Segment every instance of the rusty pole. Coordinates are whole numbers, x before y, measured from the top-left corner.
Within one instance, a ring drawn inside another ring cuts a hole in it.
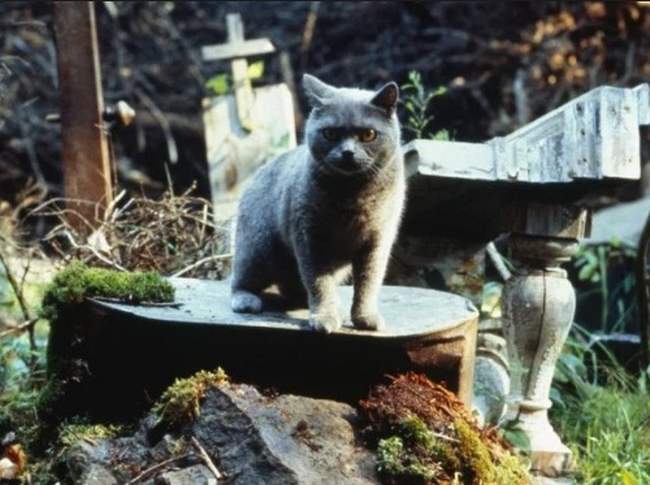
[[[69,222],[83,234],[88,234],[92,228],[83,222],[83,218],[96,228],[98,218],[107,204],[112,200],[112,180],[107,138],[103,128],[103,99],[94,6],[94,2],[54,1],[55,28],[57,45],[63,151],[63,167],[65,195],[69,200],[67,207],[78,212],[82,218],[75,218]]]

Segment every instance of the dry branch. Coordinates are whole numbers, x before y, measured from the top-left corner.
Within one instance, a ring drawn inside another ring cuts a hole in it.
[[[44,238],[64,260],[81,259],[89,264],[121,270],[156,271],[164,275],[218,278],[224,277],[231,255],[226,252],[228,229],[215,224],[210,203],[206,199],[190,196],[191,188],[178,197],[168,191],[159,201],[137,196],[126,201],[124,193],[118,195],[114,204],[110,205],[94,225],[99,228],[87,237],[78,233],[68,222],[74,211],[60,208],[54,203],[48,203],[39,207],[37,211],[40,215],[56,216],[60,223]]]

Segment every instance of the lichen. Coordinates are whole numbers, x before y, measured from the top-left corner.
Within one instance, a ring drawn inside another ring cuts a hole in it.
[[[167,427],[176,427],[192,421],[200,415],[200,404],[209,388],[221,385],[228,382],[228,376],[220,367],[213,371],[202,370],[187,378],[179,378],[165,391],[151,410],[158,416],[158,425],[163,425]]]
[[[51,283],[47,286],[43,300],[41,311],[41,317],[51,321],[57,318],[62,307],[83,302],[84,298],[99,296],[118,299],[127,302],[164,302],[173,301],[174,295],[174,287],[157,273],[151,272],[134,272],[130,273],[100,268],[92,268],[79,261],[74,261],[56,275]]]

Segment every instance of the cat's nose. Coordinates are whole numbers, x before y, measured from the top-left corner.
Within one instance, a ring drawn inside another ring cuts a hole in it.
[[[354,152],[350,150],[344,150],[341,155],[342,160],[346,162],[353,162],[354,160]]]

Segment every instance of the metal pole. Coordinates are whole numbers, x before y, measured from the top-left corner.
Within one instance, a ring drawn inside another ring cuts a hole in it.
[[[110,162],[107,140],[103,125],[103,100],[94,7],[94,2],[54,1],[55,28],[57,45],[63,150],[63,166],[65,195],[68,200],[67,208],[77,211],[80,217],[75,217],[69,222],[82,233],[87,234],[95,227],[105,207],[112,199],[112,184]]]

